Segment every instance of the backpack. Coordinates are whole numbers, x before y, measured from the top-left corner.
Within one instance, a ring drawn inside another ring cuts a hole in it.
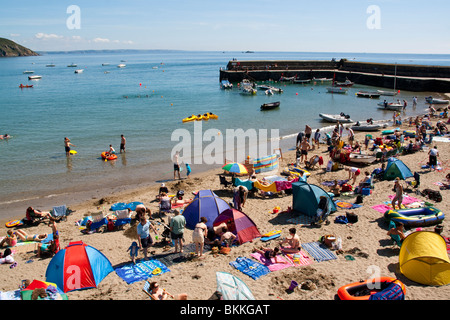
[[[348,212],[346,212],[346,216],[348,223],[354,223],[358,222],[358,215],[354,213]]]
[[[434,201],[437,202],[441,202],[442,200],[442,196],[440,192],[435,190],[429,189],[425,189],[422,191],[422,195],[429,198],[429,199]]]

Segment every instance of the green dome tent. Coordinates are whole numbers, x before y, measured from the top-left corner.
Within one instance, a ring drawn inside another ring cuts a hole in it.
[[[397,177],[404,180],[407,178],[412,177],[414,176],[409,168],[400,160],[393,157],[392,157],[388,159],[388,161],[383,177],[386,180],[392,180],[396,178]]]
[[[320,187],[316,185],[308,183],[304,181],[300,181],[298,182],[292,183],[293,202],[293,210],[307,216],[311,217],[315,217],[317,213],[318,206],[321,196],[329,197],[328,208],[330,213],[337,211],[336,205],[329,194]]]

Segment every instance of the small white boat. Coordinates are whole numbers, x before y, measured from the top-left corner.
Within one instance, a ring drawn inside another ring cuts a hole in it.
[[[382,125],[378,124],[366,124],[362,125],[361,124],[357,125],[353,125],[351,128],[355,131],[376,131],[382,128]]]
[[[328,87],[326,88],[327,92],[332,93],[344,94],[347,93],[348,89],[349,88],[337,87]]]
[[[315,81],[326,82],[330,82],[334,80],[331,78],[315,78],[315,77],[311,80]]]
[[[278,88],[268,85],[258,85],[257,88],[263,90],[269,90],[273,92],[276,92],[281,93],[284,91],[280,88]]]
[[[449,100],[439,99],[434,98],[430,96],[428,97],[425,98],[425,99],[428,104],[448,104],[450,102]]]
[[[30,70],[26,70],[22,72],[24,73],[22,74],[32,74],[35,72]]]
[[[38,80],[42,78],[42,76],[36,75],[34,76],[28,76],[28,79],[31,80]]]
[[[302,84],[310,83],[311,81],[311,79],[299,80],[301,79],[294,79],[294,81],[292,82]]]
[[[324,121],[335,123],[339,121],[341,123],[351,123],[355,121],[351,120],[348,116],[348,119],[345,115],[335,114],[337,115],[320,113],[319,115]]]
[[[257,90],[253,88],[248,86],[245,86],[241,88],[241,94],[246,95],[255,95],[257,94]]]
[[[381,95],[377,92],[370,92],[360,91],[356,93],[357,98],[358,97],[367,98],[379,98],[380,96]]]
[[[152,69],[159,69],[157,68],[159,67],[156,66],[152,67]]]
[[[382,102],[381,102],[377,104],[380,108],[381,109],[389,110],[398,111],[403,109],[403,104],[395,102],[388,103]]]
[[[123,68],[127,66],[124,64],[120,64],[116,66],[119,68]]]
[[[398,94],[397,92],[393,91],[389,91],[377,90],[377,94],[378,93],[383,96],[394,96]]]
[[[280,81],[288,82],[290,81],[294,81],[295,79],[295,77],[289,77],[281,76],[279,80]]]
[[[227,79],[223,79],[221,82],[221,88],[224,89],[232,89],[233,87],[232,83],[230,83]]]
[[[376,157],[371,155],[355,153],[350,153],[349,158],[351,162],[359,163],[363,163],[368,164],[372,163],[376,161]]]
[[[346,80],[343,82],[335,82],[335,84],[333,85],[337,86],[346,87],[350,87],[354,85],[354,82],[351,81],[347,79],[348,80]]]
[[[85,70],[81,69],[78,69],[73,72],[79,74],[77,73],[81,73]]]

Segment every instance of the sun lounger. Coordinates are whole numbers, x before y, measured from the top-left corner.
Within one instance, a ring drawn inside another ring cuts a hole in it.
[[[114,226],[116,227],[120,227],[126,224],[131,223],[131,212],[127,209],[122,209],[124,210],[119,210],[115,211],[116,219],[114,222]]]

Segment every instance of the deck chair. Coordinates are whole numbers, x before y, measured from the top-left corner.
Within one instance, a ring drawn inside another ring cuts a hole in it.
[[[314,168],[318,163],[320,159],[320,156],[316,155],[308,161],[305,161],[306,169],[314,169]]]
[[[130,211],[127,209],[122,209],[124,210],[119,210],[115,211],[116,219],[113,226],[123,228],[123,226],[129,223],[131,223],[131,211]]]
[[[50,213],[52,216],[56,221],[67,220],[67,216],[69,212],[69,211],[66,206],[67,205],[62,205],[60,206],[54,206]]]
[[[161,214],[164,213],[164,214],[168,213],[172,211],[172,207],[171,200],[169,199],[163,199],[165,200],[161,200],[159,206],[159,217],[161,217]]]
[[[150,283],[147,281],[145,281],[144,285],[142,291],[143,289],[143,292],[147,294],[150,298],[151,300],[155,300],[153,296],[151,295],[150,290]]]
[[[227,188],[233,185],[233,183],[229,181],[224,177],[226,176],[219,175],[220,183],[220,185],[222,185],[226,188]]]
[[[99,211],[101,212],[94,213],[91,215],[92,219],[90,224],[88,225],[87,226],[90,232],[91,231],[98,230],[103,226],[107,225],[107,219],[103,213],[103,212]]]

